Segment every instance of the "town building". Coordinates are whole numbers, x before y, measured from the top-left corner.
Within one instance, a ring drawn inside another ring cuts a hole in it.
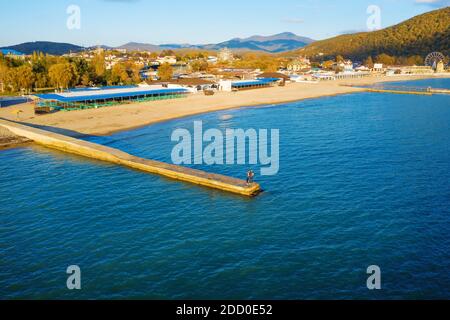
[[[278,79],[279,84],[282,86],[283,86],[287,83],[285,82],[290,82],[291,80],[290,76],[286,75],[282,73],[276,72],[268,72],[260,74],[255,78],[259,79]]]
[[[345,60],[343,63],[343,72],[346,73],[353,73],[354,71],[353,62],[350,60]]]
[[[356,73],[357,72],[370,72],[371,69],[366,66],[362,65],[355,68]]]
[[[68,111],[90,109],[95,109],[103,107],[108,107],[125,103],[138,102],[142,102],[172,99],[186,97],[189,91],[179,86],[171,87],[143,85],[141,86],[120,86],[97,88],[92,88],[72,89],[61,93],[47,94],[36,94],[37,98],[35,108],[37,112]]]
[[[350,73],[354,72],[353,63],[351,60],[343,60],[345,61],[341,61],[333,63],[332,67],[333,71],[337,72]]]
[[[211,64],[216,64],[218,61],[219,60],[218,57],[214,56],[210,56],[207,58],[207,62]]]
[[[22,59],[22,60],[26,58],[26,56],[24,53],[11,49],[0,49],[0,52],[3,56],[14,59]]]
[[[445,71],[444,61],[443,63],[443,61],[439,61],[437,64],[435,72],[437,73],[441,73]]]
[[[265,79],[247,80],[234,81],[228,80],[220,80],[219,85],[220,90],[225,91],[239,91],[271,87],[275,85],[280,80],[275,78],[263,78]]]
[[[221,79],[236,80],[251,80],[255,79],[258,74],[262,74],[260,69],[251,69],[229,68],[222,68],[215,71],[216,75]]]
[[[311,64],[310,59],[309,59],[305,57],[300,57],[290,62],[287,66],[287,70],[291,72],[302,72],[309,71],[311,68]]]
[[[232,52],[232,51],[227,48],[224,48],[220,50],[218,54],[218,60],[224,62],[232,61],[234,60],[234,56]]]
[[[384,72],[386,70],[383,65],[382,63],[375,63],[373,68],[372,71],[375,72]]]
[[[159,57],[155,60],[160,64],[164,64],[166,63],[171,65],[175,65],[177,63],[177,59],[176,56],[165,56],[163,57]]]
[[[433,71],[432,67],[428,66],[391,66],[387,68],[386,73],[386,74],[390,75],[395,74],[411,75],[418,74],[429,74],[433,73]]]

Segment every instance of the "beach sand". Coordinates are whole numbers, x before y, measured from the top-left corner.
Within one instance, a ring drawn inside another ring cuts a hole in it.
[[[313,98],[360,92],[364,91],[364,89],[353,87],[349,85],[366,85],[379,82],[392,81],[411,80],[431,77],[396,76],[398,77],[375,77],[322,82],[317,84],[299,83],[291,83],[283,87],[275,87],[236,92],[220,92],[212,96],[206,96],[202,94],[197,94],[181,99],[125,104],[113,107],[67,112],[60,112],[44,115],[33,115],[33,104],[24,104],[13,107],[0,109],[0,117],[34,125],[46,129],[76,137],[84,135],[107,135],[120,131],[128,130],[167,120],[209,112],[251,106],[276,104]],[[18,118],[14,111],[19,109],[23,111]]]

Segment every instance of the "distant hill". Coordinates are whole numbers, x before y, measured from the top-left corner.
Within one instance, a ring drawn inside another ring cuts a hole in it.
[[[353,59],[363,59],[369,56],[375,56],[382,53],[397,56],[406,56],[417,55],[426,56],[429,52],[438,51],[450,56],[450,6],[442,9],[429,12],[415,17],[397,25],[378,31],[342,35],[329,39],[315,42],[295,52],[296,53],[308,56],[313,56],[321,53],[326,57],[333,57],[340,55]]]
[[[11,46],[7,47],[0,48],[1,49],[12,49],[24,53],[28,55],[34,52],[41,52],[53,55],[60,55],[65,54],[71,52],[78,52],[84,50],[83,47],[67,43],[60,43],[41,41],[36,42],[29,42]]]
[[[255,36],[243,39],[237,38],[217,44],[198,45],[184,44],[163,44],[159,45],[133,42],[128,43],[119,47],[119,49],[136,50],[159,51],[171,49],[171,50],[186,49],[219,50],[226,47],[233,50],[244,50],[261,51],[275,53],[283,52],[297,49],[313,42],[313,39],[298,36],[292,33],[287,32],[271,36]]]
[[[116,49],[125,49],[131,51],[159,51],[161,50],[160,46],[152,44],[142,43],[133,42],[129,42],[129,43],[123,45],[119,47],[116,47]]]
[[[292,33],[287,32],[271,36],[255,36],[243,39],[237,38],[224,42],[216,44],[199,45],[183,44],[163,44],[159,45],[146,43],[130,42],[119,47],[116,49],[126,49],[132,51],[155,51],[187,49],[218,50],[226,47],[233,50],[244,50],[261,51],[273,53],[277,53],[294,50],[302,47],[313,42],[312,39],[298,36]],[[36,51],[54,55],[61,55],[73,52],[79,52],[87,48],[67,43],[59,43],[53,42],[39,41],[37,42],[29,42],[6,47],[0,49],[10,49],[22,52],[26,54],[31,54]],[[105,46],[94,46],[86,49],[101,47],[107,49],[111,49],[111,47]]]
[[[250,50],[263,51],[273,53],[277,53],[294,50],[300,48],[302,48],[309,44],[315,42],[312,39],[298,36],[292,33],[287,32],[271,36],[253,36],[245,39],[237,38],[224,42],[218,44],[214,44],[203,46],[203,49],[218,50],[226,47],[233,50]]]

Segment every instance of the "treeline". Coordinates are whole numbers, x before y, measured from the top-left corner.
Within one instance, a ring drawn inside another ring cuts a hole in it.
[[[401,66],[405,66],[424,65],[424,59],[421,55],[416,55],[407,57],[403,56],[395,57],[397,56],[391,56],[385,53],[378,55],[374,58],[371,56],[364,60],[364,65],[372,69],[375,63],[381,63],[385,66],[391,66],[396,65]]]
[[[304,48],[299,50],[298,53],[308,56],[315,56],[320,55],[327,59],[340,55],[356,60],[362,60],[370,56],[374,57],[381,54],[398,57],[404,56],[408,57],[413,56],[419,56],[424,57],[434,51],[439,51],[448,56],[450,55],[450,6],[442,9],[433,11],[413,18],[397,25],[378,31],[343,35],[329,39],[313,43]]]
[[[103,53],[96,54],[90,61],[82,58],[72,58],[52,56],[41,53],[34,53],[31,57],[24,60],[16,59],[5,57],[0,54],[0,90],[4,92],[11,93],[23,92],[27,93],[37,89],[64,89],[80,85],[85,86],[100,85],[131,84],[140,82],[140,67],[132,62],[122,62],[116,63],[109,71],[106,67],[105,57]]]
[[[279,69],[287,66],[289,60],[279,56],[263,53],[252,52],[248,52],[235,55],[236,60],[229,64],[231,67],[238,68],[259,69],[265,72],[275,72]]]
[[[424,64],[424,60],[421,56],[417,55],[408,57],[403,56],[397,57],[388,55],[383,53],[374,57],[370,56],[363,60],[361,63],[369,68],[373,68],[376,63],[380,63],[386,66],[419,66]],[[340,54],[334,59],[322,61],[321,60],[312,62],[314,67],[322,67],[325,69],[332,69],[335,62],[340,62],[346,60]]]

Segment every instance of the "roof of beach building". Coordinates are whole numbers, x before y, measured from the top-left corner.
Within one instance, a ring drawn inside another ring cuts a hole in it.
[[[91,88],[77,89],[66,91],[66,92],[50,94],[39,94],[35,95],[40,99],[47,100],[54,100],[62,102],[73,102],[92,101],[108,99],[130,98],[145,95],[170,94],[187,93],[188,91],[183,88],[165,88],[161,86],[123,86],[121,87]]]
[[[251,80],[245,81],[247,80],[239,81],[233,81],[232,83],[232,87],[246,87],[251,86],[268,85],[275,82],[279,81],[279,79],[277,78],[262,78],[264,79]]]
[[[290,77],[284,74],[277,72],[265,72],[267,73],[263,73],[257,76],[257,78],[272,78],[283,79],[287,80],[291,78]]]
[[[216,83],[212,81],[199,78],[181,78],[179,79],[167,81],[157,81],[149,82],[149,84],[173,84],[190,86],[207,85],[213,84]]]

